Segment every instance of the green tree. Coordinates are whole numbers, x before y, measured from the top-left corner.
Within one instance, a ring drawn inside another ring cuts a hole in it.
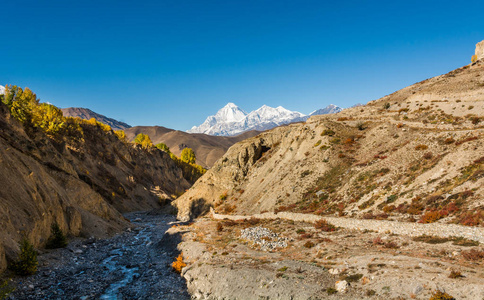
[[[140,145],[144,148],[146,149],[153,146],[152,142],[148,135],[141,133],[136,136],[134,141],[135,143]]]
[[[155,145],[157,148],[165,152],[170,153],[171,153],[170,149],[166,144],[162,143],[159,143]]]
[[[67,246],[67,239],[57,222],[54,222],[51,226],[51,235],[48,240],[46,246],[47,249],[51,249],[62,248],[66,246]]]
[[[196,157],[194,151],[190,148],[184,148],[181,153],[181,159],[182,161],[190,164],[194,164],[196,160]]]
[[[16,274],[21,275],[33,275],[37,270],[38,261],[37,260],[37,253],[34,248],[32,244],[24,237],[20,243],[20,252],[18,258],[10,267]]]

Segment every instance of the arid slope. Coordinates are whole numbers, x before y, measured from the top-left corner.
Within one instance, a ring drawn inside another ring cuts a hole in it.
[[[112,131],[103,131],[100,127],[81,123],[83,136],[50,139],[40,130],[32,127],[27,134],[22,125],[12,117],[4,105],[0,103],[0,271],[4,270],[8,260],[15,258],[18,251],[18,242],[24,235],[37,247],[43,247],[51,233],[50,226],[54,221],[58,222],[62,230],[69,235],[91,237],[102,237],[118,231],[128,224],[122,216],[122,212],[152,209],[161,207],[160,202],[182,192],[191,185],[182,177],[182,173],[167,154],[157,149],[144,150],[131,144],[121,142]]]
[[[213,206],[217,212],[226,213],[251,214],[266,211],[285,211],[370,218],[384,218],[428,222],[454,222],[467,225],[484,225],[484,149],[483,145],[484,105],[484,61],[479,61],[446,74],[420,82],[360,107],[347,109],[337,114],[311,117],[306,123],[294,124],[274,129],[234,145],[191,189],[176,201],[180,219],[193,218]]]

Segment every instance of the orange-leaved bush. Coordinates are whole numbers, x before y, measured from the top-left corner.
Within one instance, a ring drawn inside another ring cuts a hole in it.
[[[176,259],[172,264],[172,267],[176,272],[181,273],[182,269],[187,266],[186,263],[183,262],[183,253],[180,253],[178,257]]]

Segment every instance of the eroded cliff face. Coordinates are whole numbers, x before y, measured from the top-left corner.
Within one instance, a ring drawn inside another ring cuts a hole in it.
[[[484,62],[479,62],[442,75],[426,80],[369,103],[365,106],[347,109],[335,115],[311,117],[307,122],[277,128],[236,144],[186,193],[175,201],[179,211],[178,218],[189,219],[207,211],[211,205],[217,212],[248,215],[268,211],[288,211],[326,215],[336,215],[371,218],[419,219],[430,217],[468,225],[484,225],[484,147],[483,143],[484,123]]]
[[[63,231],[71,236],[103,237],[119,231],[128,224],[120,213],[129,211],[153,209],[161,207],[162,202],[182,192],[190,186],[176,166],[166,153],[156,149],[146,150],[122,142],[111,132],[103,132],[100,128],[90,125],[83,125],[84,137],[77,140],[55,140],[48,137],[41,131],[33,130],[27,134],[22,125],[12,118],[4,105],[0,103],[0,271],[4,271],[8,260],[15,258],[18,251],[18,242],[24,235],[37,247],[43,247],[50,234],[50,226],[54,221],[58,222]]]

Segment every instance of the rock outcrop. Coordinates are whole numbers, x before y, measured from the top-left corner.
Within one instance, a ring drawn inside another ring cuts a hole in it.
[[[7,261],[16,257],[18,250],[18,242],[24,235],[37,247],[42,247],[51,233],[51,224],[56,220],[64,232],[72,236],[103,237],[119,231],[129,223],[120,213],[129,211],[146,210],[160,207],[160,203],[174,195],[181,193],[191,185],[183,179],[181,170],[177,167],[167,154],[156,149],[146,150],[120,141],[112,131],[106,132],[97,126],[82,123],[83,137],[76,139],[61,138],[53,139],[45,135],[43,131],[31,128],[27,134],[22,125],[12,117],[4,104],[0,103],[0,272],[6,268]]]
[[[475,55],[476,55],[478,60],[484,59],[484,40],[476,44]]]

